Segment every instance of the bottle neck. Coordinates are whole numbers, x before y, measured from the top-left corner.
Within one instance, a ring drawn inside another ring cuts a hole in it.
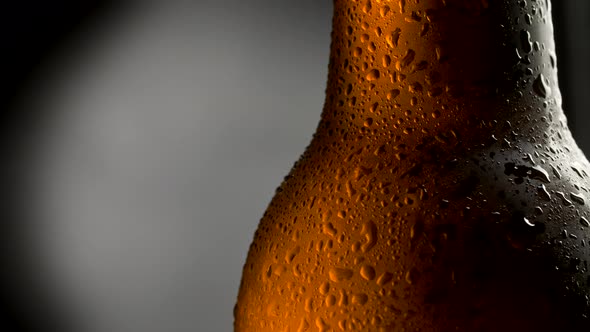
[[[435,135],[449,130],[460,131],[473,131],[474,125],[492,128],[500,121],[530,121],[552,112],[565,121],[561,108],[561,98],[557,83],[556,60],[550,0],[495,1],[451,0],[407,0],[393,1],[365,0],[359,1],[335,0],[327,95],[320,128],[331,132],[363,134]]]

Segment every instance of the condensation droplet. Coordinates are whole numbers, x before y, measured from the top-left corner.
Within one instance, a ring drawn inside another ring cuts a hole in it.
[[[347,306],[348,304],[348,296],[346,292],[342,289],[341,288],[339,292],[339,296],[338,305],[341,306]]]
[[[538,191],[541,198],[547,201],[549,201],[551,200],[551,196],[547,190],[545,186],[545,185],[542,184],[542,185],[538,187]]]
[[[583,176],[579,169],[574,166],[571,166],[571,169],[581,178],[583,178]]]
[[[399,0],[399,2],[400,12],[403,13],[405,12],[406,0]]]
[[[389,272],[384,272],[377,278],[376,282],[379,286],[383,286],[392,280],[393,280],[393,274]]]
[[[388,55],[384,55],[382,61],[382,63],[383,67],[387,67],[391,65],[391,61],[392,61],[390,56]]]
[[[566,198],[565,194],[562,192],[556,191],[558,192],[555,192],[556,195],[561,198],[562,202],[565,206],[569,206],[573,205],[573,204],[570,200]]]
[[[546,183],[550,183],[550,180],[549,173],[539,166],[535,166],[531,168],[530,173],[530,177],[534,179],[540,180]],[[532,161],[532,156],[531,159]]]
[[[366,265],[364,265],[361,267],[360,274],[364,279],[369,280],[373,280],[375,277],[375,270],[372,266]]]
[[[360,294],[353,294],[352,299],[352,303],[358,305],[364,305],[368,301],[368,297],[367,295],[363,293],[358,293]]]
[[[330,328],[330,327],[321,317],[317,317],[315,322],[317,327],[318,327],[319,331],[324,332],[328,331]]]
[[[551,166],[551,168],[555,176],[559,179],[561,179],[561,175],[559,171],[553,166]]]
[[[545,78],[543,74],[539,74],[535,80],[533,84],[533,89],[537,95],[541,96],[543,98],[547,98],[551,93],[551,89],[547,83]]]
[[[310,313],[314,311],[313,306],[313,299],[311,298],[307,298],[305,302],[304,309],[305,311]]]
[[[387,99],[390,100],[394,99],[398,96],[399,96],[401,92],[400,91],[399,89],[392,89],[387,95]]]
[[[362,54],[362,49],[360,47],[356,47],[353,52],[353,56],[356,57],[360,57]]]
[[[327,223],[322,226],[323,233],[330,236],[334,236],[337,234],[337,230],[336,229],[331,222]]]
[[[329,272],[329,279],[335,282],[340,282],[351,279],[353,275],[353,271],[351,269],[341,268],[331,268]]]
[[[573,201],[581,205],[584,205],[585,202],[583,196],[581,194],[571,193],[570,192],[570,196],[572,200]]]
[[[521,30],[520,33],[520,39],[522,48],[525,53],[530,53],[532,50],[532,45],[530,32],[526,30]]]
[[[336,303],[336,297],[333,295],[331,294],[327,296],[325,300],[325,304],[327,307],[331,307],[335,305]]]
[[[366,1],[365,5],[363,7],[363,9],[362,9],[365,14],[367,14],[371,11],[372,7],[371,1],[369,0],[370,1]]]
[[[301,322],[297,330],[297,332],[304,332],[309,330],[310,325],[308,321],[304,318],[302,318]]]
[[[366,77],[366,78],[368,81],[372,81],[376,80],[380,78],[380,71],[376,69],[371,69],[373,70],[370,70]]]
[[[416,54],[414,50],[410,49],[405,53],[405,54],[401,60],[396,63],[396,69],[398,70],[402,70],[402,69],[407,67],[414,61],[415,57]]]
[[[366,241],[361,247],[362,252],[366,252],[368,251],[376,245],[377,239],[377,231],[376,227],[374,223],[370,221],[369,221],[364,224],[363,225],[361,231],[361,235],[363,235]]]
[[[288,264],[292,263],[292,262],[297,254],[299,254],[300,250],[301,250],[300,246],[297,246],[294,248],[286,255],[285,260]]]
[[[401,34],[401,30],[400,28],[396,28],[391,34],[386,37],[386,41],[389,47],[393,48],[398,46],[399,40]]]

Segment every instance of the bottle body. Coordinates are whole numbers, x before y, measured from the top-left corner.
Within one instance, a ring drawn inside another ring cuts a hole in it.
[[[235,331],[566,331],[588,326],[588,270],[590,223],[588,162],[572,138],[562,111],[557,81],[549,2],[545,1],[414,1],[336,1],[327,96],[322,118],[312,142],[279,189],[258,226],[245,266],[235,313]]]

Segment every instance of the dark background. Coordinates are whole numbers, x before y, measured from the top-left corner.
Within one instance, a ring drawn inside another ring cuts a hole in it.
[[[323,103],[329,47],[331,0],[191,1],[34,1],[4,3],[0,12],[0,84],[2,169],[2,225],[0,246],[0,331],[102,331],[107,332],[162,331],[229,331],[242,265],[254,230],[277,185],[308,142],[316,126]],[[553,1],[560,85],[569,122],[579,145],[590,154],[590,97],[590,23],[590,2],[581,0]]]

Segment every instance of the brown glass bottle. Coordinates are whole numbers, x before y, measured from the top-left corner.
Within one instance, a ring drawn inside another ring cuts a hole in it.
[[[558,85],[550,0],[335,0],[327,96],[321,120],[312,142],[281,185],[261,221],[247,257],[235,312],[234,331],[589,331],[590,185],[589,164],[570,134],[562,108]]]

